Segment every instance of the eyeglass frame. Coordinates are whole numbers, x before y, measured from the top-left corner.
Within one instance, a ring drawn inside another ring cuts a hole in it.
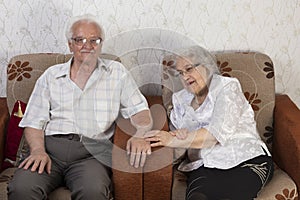
[[[88,42],[90,42],[88,43],[94,47],[98,47],[97,46],[102,43],[103,39],[100,37],[90,38],[90,39],[79,37],[71,37],[73,38],[69,38],[73,41],[74,41],[75,45],[79,46],[83,46],[84,45]],[[79,40],[81,41],[78,41]]]
[[[192,71],[197,67],[201,65],[201,63],[196,63],[198,64],[191,64],[185,65],[185,69],[184,71],[180,70],[178,70],[174,69],[173,71],[173,75],[176,77],[181,77],[185,75],[183,74],[187,74],[189,75],[194,72]],[[190,67],[187,67],[188,66]]]

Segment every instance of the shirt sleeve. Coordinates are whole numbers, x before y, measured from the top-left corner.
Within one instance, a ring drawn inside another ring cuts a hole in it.
[[[232,136],[236,133],[236,131],[239,125],[239,121],[242,117],[243,111],[249,104],[245,97],[243,93],[239,81],[234,79],[228,83],[222,88],[219,90],[215,100],[215,104],[213,112],[211,119],[211,122],[207,128],[209,132],[213,134],[220,143],[222,145]]]
[[[37,81],[34,88],[27,105],[26,110],[22,119],[19,125],[21,127],[30,127],[38,129],[43,129],[48,121],[49,121],[50,115],[49,93],[49,87],[46,74],[45,72]]]
[[[122,115],[124,118],[128,118],[133,115],[143,110],[149,110],[147,101],[140,91],[135,81],[132,77],[130,73],[126,70],[125,73],[122,78],[121,83],[122,81],[121,100],[121,107],[120,111]]]

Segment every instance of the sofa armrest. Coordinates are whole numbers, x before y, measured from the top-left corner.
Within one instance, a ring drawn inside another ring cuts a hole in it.
[[[287,95],[276,95],[275,103],[274,122],[274,128],[273,149],[272,147],[273,154],[273,158],[277,165],[287,173],[295,182],[299,191],[300,187],[300,133],[300,111]]]
[[[9,114],[7,106],[7,102],[6,98],[0,98],[0,165],[1,167],[4,157],[4,152],[6,136],[6,130],[9,118]]]
[[[145,166],[142,168],[135,168],[130,165],[128,156],[126,154],[126,145],[127,141],[135,132],[135,128],[130,124],[130,120],[121,119],[118,120],[114,136],[114,145],[112,155],[112,169],[113,173],[112,177],[114,188],[114,196],[116,200],[122,199],[123,200],[129,200],[133,199],[137,200],[158,199],[171,199],[172,171],[173,150],[169,148],[153,148],[151,156],[147,156]],[[146,97],[150,107],[154,125],[153,124],[154,129],[169,130],[166,114],[165,110],[162,105],[162,100],[161,96],[150,96]]]

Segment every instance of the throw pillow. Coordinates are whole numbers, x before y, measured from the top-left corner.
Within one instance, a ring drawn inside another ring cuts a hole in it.
[[[2,164],[1,169],[3,170],[7,168],[16,166],[17,154],[19,147],[20,142],[23,134],[23,129],[18,126],[22,118],[25,111],[26,105],[25,103],[21,101],[17,101],[15,104],[10,117],[6,135],[6,139],[4,155],[4,160]]]

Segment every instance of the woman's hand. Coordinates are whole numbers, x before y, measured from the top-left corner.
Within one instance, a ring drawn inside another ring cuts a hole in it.
[[[188,136],[188,132],[189,132],[188,130],[184,128],[185,129],[179,129],[168,132],[172,135],[175,136],[179,139],[183,140],[187,138]]]
[[[160,130],[152,130],[154,131],[150,131],[145,135],[147,136],[145,140],[151,142],[151,147],[165,146],[170,147],[174,147],[174,148],[178,147],[182,147],[182,144],[183,146],[185,142],[183,142],[184,140],[179,139],[169,132]]]

